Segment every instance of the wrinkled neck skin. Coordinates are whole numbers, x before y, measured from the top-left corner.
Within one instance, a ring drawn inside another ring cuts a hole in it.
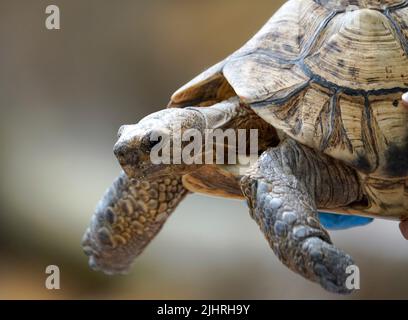
[[[280,139],[275,128],[261,118],[247,105],[241,102],[238,97],[234,97],[209,107],[186,107],[185,110],[194,111],[200,114],[205,124],[204,127],[207,133],[203,133],[203,137],[210,133],[216,134],[217,132],[228,138],[228,131],[232,131],[234,138],[232,141],[223,139],[212,141],[214,147],[211,152],[214,156],[212,164],[218,163],[215,157],[216,153],[216,148],[224,148],[224,155],[227,156],[229,148],[232,148],[233,152],[238,155],[238,152],[245,152],[247,157],[252,153],[260,154],[268,148],[279,144]],[[239,150],[238,145],[241,132],[245,132],[245,150]],[[202,150],[203,163],[206,155],[204,150]],[[223,164],[228,164],[228,158],[225,157]],[[209,142],[206,140],[202,142],[205,150],[205,144]],[[252,136],[251,131],[256,131],[256,135]],[[199,167],[192,170],[194,171],[201,168]],[[255,144],[255,151],[252,144]],[[256,141],[250,140],[255,138]]]
[[[230,99],[214,105],[209,107],[187,107],[183,110],[191,110],[199,113],[204,121],[206,129],[221,129],[227,127],[228,124],[239,117],[241,113],[245,113],[240,111],[240,103],[238,98],[235,97]]]
[[[205,122],[205,128],[212,130],[219,129],[223,130],[232,129],[234,130],[243,129],[247,130],[254,129],[258,130],[259,145],[262,146],[261,151],[265,150],[266,148],[276,144],[279,139],[276,130],[268,123],[261,118],[247,105],[241,102],[238,97],[234,97],[210,107],[186,107],[185,110],[193,110],[201,114],[202,117]]]

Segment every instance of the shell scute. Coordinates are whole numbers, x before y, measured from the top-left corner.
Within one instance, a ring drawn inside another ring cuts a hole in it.
[[[182,100],[193,102],[207,97],[210,102],[235,93],[244,102],[250,105],[259,116],[297,141],[349,164],[364,174],[393,179],[397,176],[407,176],[407,172],[394,169],[407,159],[408,111],[401,106],[401,94],[408,90],[408,1],[374,0],[345,0],[341,1],[327,0],[316,1],[308,0],[292,0],[287,2],[245,46],[177,92],[173,99],[176,104]],[[230,87],[229,91],[221,90],[227,83]]]
[[[408,80],[408,59],[404,47],[392,22],[381,12],[368,9],[362,9],[342,14],[330,25],[322,36],[323,41],[316,51],[311,53],[305,60],[305,64],[311,72],[340,87],[345,87],[355,90],[363,90],[367,91],[380,89],[389,89],[403,87]]]

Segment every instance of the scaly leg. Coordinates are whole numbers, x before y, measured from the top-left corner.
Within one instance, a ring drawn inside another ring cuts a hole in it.
[[[181,177],[168,177],[151,181],[140,181],[129,179],[123,172],[113,184],[99,203],[92,218],[91,223],[84,236],[82,244],[84,251],[89,257],[89,264],[93,269],[102,271],[108,274],[126,273],[135,259],[159,232],[169,216],[188,192],[182,185]]]
[[[332,292],[345,294],[351,292],[346,286],[346,268],[354,263],[352,258],[332,245],[329,235],[320,224],[317,214],[316,206],[330,207],[343,206],[361,199],[361,192],[358,180],[354,170],[333,159],[323,155],[319,155],[312,150],[291,140],[285,140],[280,146],[264,152],[252,170],[241,181],[243,191],[248,201],[252,216],[260,227],[278,258],[288,267],[306,278],[319,283],[326,289]]]

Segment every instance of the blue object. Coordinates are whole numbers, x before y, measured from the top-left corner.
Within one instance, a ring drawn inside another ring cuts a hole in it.
[[[371,218],[357,216],[345,215],[333,214],[331,213],[319,212],[319,218],[321,223],[326,229],[331,230],[340,230],[347,229],[355,227],[367,225],[374,220]]]

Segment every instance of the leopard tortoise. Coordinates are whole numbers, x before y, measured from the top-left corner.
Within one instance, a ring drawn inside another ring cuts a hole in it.
[[[351,257],[334,246],[318,218],[318,210],[329,212],[403,220],[408,218],[408,111],[402,107],[401,95],[408,90],[408,1],[390,0],[289,0],[246,45],[187,84],[174,94],[167,109],[151,114],[136,124],[121,127],[114,151],[124,171],[101,200],[83,240],[83,247],[92,267],[110,274],[126,272],[134,259],[156,235],[168,217],[189,191],[230,198],[246,199],[252,218],[256,221],[277,257],[289,268],[332,292],[351,293],[351,289],[346,286],[347,268],[354,263]],[[237,170],[236,165],[169,163],[154,163],[150,153],[163,140],[151,138],[165,135],[173,138],[190,129],[200,132],[210,129],[258,129],[259,155],[256,162],[247,171]]]

